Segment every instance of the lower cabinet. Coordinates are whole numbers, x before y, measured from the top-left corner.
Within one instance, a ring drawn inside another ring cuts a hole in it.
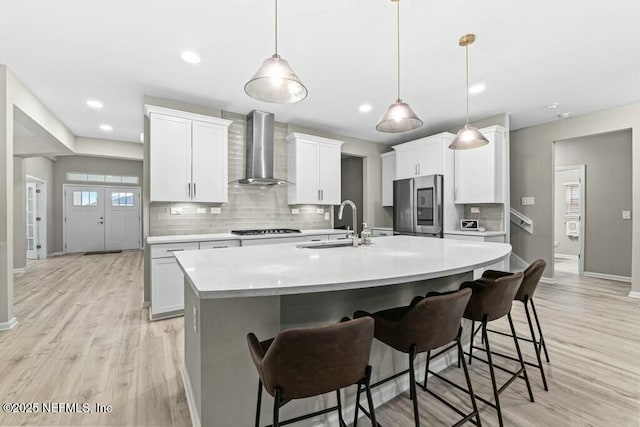
[[[152,284],[150,314],[150,318],[154,320],[162,317],[166,317],[169,313],[181,311],[184,307],[184,291],[183,287],[184,279],[183,273],[175,258],[160,258],[152,259],[152,266],[151,270],[152,278]]]
[[[491,236],[475,235],[449,234],[445,232],[444,237],[445,239],[449,239],[471,241],[488,242],[505,243],[505,235],[493,235]],[[473,280],[480,278],[485,270],[489,270],[508,271],[510,267],[510,260],[508,256],[507,258],[489,266],[474,270],[473,275]]]
[[[374,228],[376,227],[372,228],[372,237],[378,237],[393,236],[393,231],[392,229],[384,228]]]

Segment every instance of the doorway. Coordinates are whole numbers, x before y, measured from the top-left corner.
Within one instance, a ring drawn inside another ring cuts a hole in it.
[[[341,158],[341,200],[350,200],[354,202],[357,208],[357,229],[359,233],[362,228],[364,208],[364,200],[363,191],[364,180],[363,175],[364,171],[363,158],[342,153]],[[339,229],[354,229],[353,216],[350,211],[344,212],[342,220],[338,219],[339,206],[334,206],[334,228]]]
[[[46,182],[34,177],[27,175],[26,180],[26,259],[32,260],[43,259],[47,257],[47,219],[46,215],[47,211],[47,199]]]
[[[586,165],[573,165],[555,167],[554,236],[554,263],[556,271],[581,275],[584,271],[584,243],[586,216],[585,204],[586,196],[585,188],[586,180]]]
[[[141,248],[141,214],[140,187],[114,187],[83,185],[64,185],[64,243],[65,253],[112,251]]]

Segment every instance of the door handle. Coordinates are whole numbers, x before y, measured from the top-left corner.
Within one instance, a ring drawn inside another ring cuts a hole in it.
[[[104,224],[104,221],[99,221],[98,224]]]

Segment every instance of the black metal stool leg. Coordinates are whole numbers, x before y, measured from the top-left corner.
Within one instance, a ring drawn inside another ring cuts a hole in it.
[[[539,342],[543,349],[545,354],[545,357],[547,361],[548,364],[550,361],[546,345],[538,317],[533,299],[530,299],[531,305],[534,315],[535,320],[536,322],[539,335]]]
[[[410,394],[413,404],[415,426],[418,427],[420,426],[418,405],[416,389],[415,374],[414,367],[414,363],[416,356],[416,349],[415,345],[412,345],[409,355],[409,359],[410,389]]]
[[[371,370],[371,366],[368,366],[366,371],[365,380],[365,390],[367,398],[370,417],[372,426],[376,427],[380,427],[380,425],[377,421],[375,414],[375,410],[371,393],[370,382]]]
[[[494,367],[491,355],[490,343],[488,338],[487,331],[487,324],[486,320],[483,320],[482,325],[482,333],[484,337],[486,351],[490,373],[493,391],[495,402],[495,406],[498,416],[499,423],[500,427],[503,427],[503,422],[500,404],[499,399],[499,394],[495,376]]]
[[[260,423],[261,404],[262,396],[262,383],[260,379],[258,385],[257,403],[256,412],[255,423],[255,427],[259,427]]]
[[[531,403],[534,402],[534,399],[532,391],[524,362],[521,351],[519,346],[517,334],[515,330],[511,315],[510,313],[507,315],[515,345],[518,357],[526,384]]]
[[[525,301],[524,304],[525,311],[533,343],[534,349],[536,354],[538,365],[540,372],[543,384],[545,391],[549,390],[541,358],[541,346],[536,340],[533,326],[531,317],[529,312],[528,301]]]
[[[466,363],[465,359],[462,357],[462,365],[464,372],[468,390],[471,400],[473,409],[476,415],[476,426],[481,427],[482,426],[476,401],[471,382],[470,377]],[[462,352],[463,350],[462,346],[459,335],[456,340],[458,351]]]
[[[472,363],[473,342],[474,341],[475,333],[475,321],[472,320],[471,323],[471,335],[469,347],[469,365],[473,364]]]
[[[336,390],[337,405],[337,409],[338,413],[340,427],[345,427],[347,426],[343,418],[342,411],[342,404],[341,399],[340,390]]]
[[[272,426],[275,427],[279,427],[279,413],[281,396],[281,392],[279,388],[276,388],[275,391],[274,399],[273,412],[273,422]]]
[[[423,385],[424,390],[427,390],[427,385],[428,377],[430,362],[431,351],[428,351],[426,357],[426,363],[424,380]],[[458,364],[460,364],[460,351],[458,354]]]
[[[359,406],[360,399],[361,393],[361,386],[359,383],[357,386],[357,391],[355,405],[355,411],[354,418],[353,427],[357,427],[358,418]]]

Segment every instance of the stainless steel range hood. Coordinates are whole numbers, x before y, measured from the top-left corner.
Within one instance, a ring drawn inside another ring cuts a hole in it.
[[[271,185],[284,184],[288,182],[286,180],[274,178],[274,114],[257,110],[253,110],[247,117],[246,136],[246,171],[245,178],[238,181],[240,184]]]

